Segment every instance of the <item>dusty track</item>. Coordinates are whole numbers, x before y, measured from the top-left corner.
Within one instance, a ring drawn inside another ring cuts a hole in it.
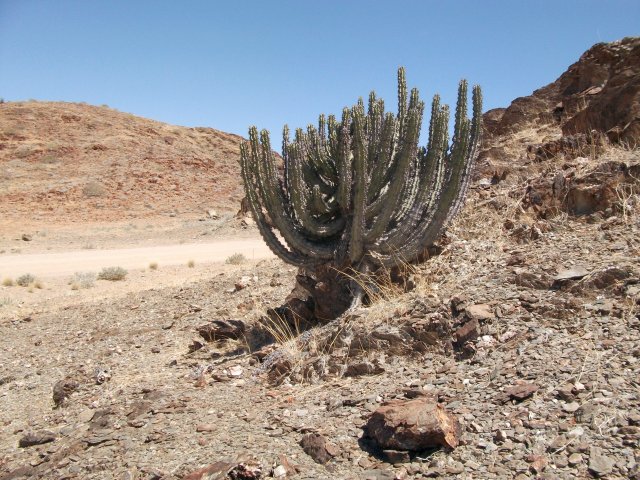
[[[180,265],[192,260],[198,263],[209,263],[223,261],[231,255],[239,252],[249,259],[260,259],[274,257],[267,246],[261,239],[239,239],[197,244],[183,244],[160,246],[99,250],[81,250],[55,253],[0,255],[0,271],[4,275],[15,275],[27,272],[43,277],[52,277],[72,274],[77,271],[98,270],[104,267],[119,266],[129,269],[145,268],[152,262],[157,262],[163,265]]]

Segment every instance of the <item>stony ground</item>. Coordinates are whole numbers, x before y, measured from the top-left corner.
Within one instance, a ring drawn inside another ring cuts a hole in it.
[[[475,188],[464,211],[441,244],[442,252],[418,268],[412,292],[390,296],[299,338],[284,331],[278,348],[294,368],[277,377],[248,351],[245,340],[210,343],[198,335],[197,328],[214,320],[241,320],[251,327],[269,308],[279,305],[293,286],[295,271],[276,260],[227,266],[182,286],[150,288],[101,301],[94,300],[17,315],[0,308],[1,478],[165,479],[180,478],[222,478],[232,466],[261,467],[262,477],[281,475],[299,479],[488,478],[640,478],[640,384],[640,218],[633,194],[625,203],[590,215],[541,218],[531,210],[502,201],[511,197],[498,185]],[[362,428],[373,411],[388,400],[425,394],[436,399],[462,423],[461,444],[456,449],[419,452],[407,458],[390,458],[366,443]],[[299,444],[306,433],[318,433],[328,441],[328,463],[318,464]],[[254,478],[236,468],[229,478]],[[332,339],[329,345],[308,339]]]

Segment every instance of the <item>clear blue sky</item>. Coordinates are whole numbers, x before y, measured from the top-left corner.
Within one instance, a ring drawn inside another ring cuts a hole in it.
[[[592,44],[640,34],[640,1],[559,1],[451,1],[275,0],[271,1],[57,0],[0,0],[0,96],[9,101],[30,99],[73,101],[108,106],[149,118],[186,126],[208,126],[246,136],[247,127],[252,124],[271,130],[277,145],[283,123],[295,128],[316,121],[319,112],[338,113],[374,88],[395,111],[396,67],[406,66],[409,86],[417,86],[427,101],[438,91],[448,103],[453,103],[459,78],[483,85],[486,109],[508,105],[510,101],[554,80]]]

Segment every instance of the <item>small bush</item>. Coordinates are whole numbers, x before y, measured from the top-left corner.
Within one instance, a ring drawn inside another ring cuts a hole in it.
[[[31,287],[32,286],[37,289],[43,289],[44,287],[43,283],[40,280],[36,280],[32,283]]]
[[[193,260],[189,260],[187,264],[188,267],[190,268],[194,268],[195,266],[195,261]]]
[[[235,253],[227,258],[225,261],[226,264],[238,265],[244,263],[246,260],[246,258],[243,254],[239,253]]]
[[[44,164],[56,164],[60,162],[58,158],[55,156],[50,154],[46,154],[48,155],[43,156],[40,161]]]
[[[35,277],[31,274],[27,273],[18,277],[16,281],[17,285],[24,287],[26,287],[33,283],[35,281]]]
[[[106,267],[101,270],[97,277],[99,280],[118,281],[123,280],[129,272],[127,270],[121,267]]]
[[[7,287],[14,286],[14,282],[12,278],[7,277],[3,279],[2,284],[3,286]]]
[[[151,262],[149,265],[149,269],[152,270],[157,270],[158,268],[158,263],[156,262]]]
[[[33,147],[29,145],[21,145],[16,148],[16,149],[14,153],[15,157],[18,158],[24,158],[28,157],[34,153],[35,153],[36,149]]]
[[[73,290],[83,289],[87,289],[93,287],[96,279],[96,274],[92,272],[76,272],[73,276],[69,283]]]
[[[99,183],[94,181],[87,183],[83,189],[84,195],[88,197],[99,197],[105,195],[105,188]]]

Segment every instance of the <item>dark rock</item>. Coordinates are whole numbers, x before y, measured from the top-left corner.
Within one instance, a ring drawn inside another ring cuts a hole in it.
[[[618,282],[626,279],[630,277],[631,273],[626,269],[618,267],[611,267],[597,272],[596,272],[590,276],[590,278],[586,279],[584,286],[588,288],[590,287],[596,289],[605,289],[614,285]]]
[[[308,433],[303,436],[300,442],[300,444],[306,454],[310,456],[316,463],[325,464],[331,460],[338,452],[335,446],[328,442],[326,438],[323,435],[315,433]]]
[[[32,240],[32,235],[30,234],[25,234],[27,233],[23,234],[22,233],[21,238],[22,240],[28,242]]]
[[[205,341],[210,342],[228,339],[236,339],[241,338],[246,331],[246,327],[245,323],[239,320],[215,320],[207,324],[197,327],[198,333],[202,336]]]
[[[455,342],[458,347],[469,341],[475,340],[479,335],[480,332],[478,320],[472,319],[467,322],[462,326],[455,331],[454,336]]]
[[[346,377],[355,377],[365,375],[370,375],[379,374],[384,372],[384,368],[381,367],[377,362],[375,363],[366,360],[349,364],[346,369],[344,375]]]
[[[411,400],[394,400],[379,408],[372,414],[364,428],[366,434],[384,449],[396,450],[417,451],[440,447],[454,448],[458,446],[461,430],[458,420],[433,399],[428,397],[424,397]]]
[[[19,441],[18,446],[24,448],[48,443],[53,442],[56,438],[55,433],[48,431],[38,431],[36,432],[29,432],[24,435]]]
[[[60,407],[65,404],[69,396],[79,388],[79,384],[74,379],[68,378],[59,381],[54,385],[53,390],[53,400],[56,407]]]
[[[411,460],[409,453],[405,451],[391,450],[383,450],[382,454],[385,461],[391,464],[396,464],[409,463]]]

